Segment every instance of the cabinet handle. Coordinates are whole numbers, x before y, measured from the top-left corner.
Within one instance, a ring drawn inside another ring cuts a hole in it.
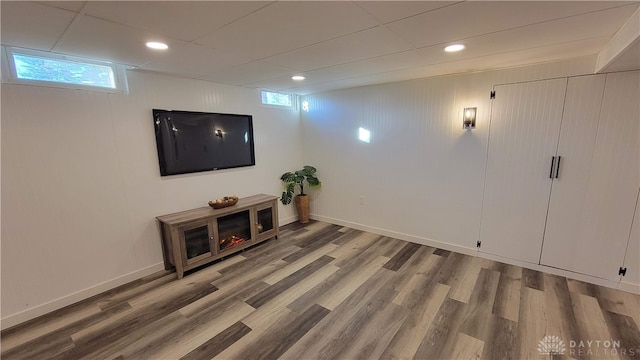
[[[561,161],[561,156],[558,156],[558,159],[556,167],[556,173],[555,178],[557,179],[559,176],[560,163]]]
[[[550,171],[549,178],[552,179],[553,179],[553,173],[555,162],[555,155],[554,157],[553,155],[552,160]]]

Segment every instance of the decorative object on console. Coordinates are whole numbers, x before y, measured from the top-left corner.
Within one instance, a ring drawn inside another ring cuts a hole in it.
[[[238,201],[238,197],[235,195],[231,196],[226,196],[220,199],[218,199],[214,201],[209,201],[208,204],[215,209],[218,209],[231,206],[236,205]]]
[[[321,187],[321,181],[316,176],[317,169],[312,166],[305,165],[303,169],[292,172],[284,173],[280,178],[284,183],[285,191],[283,191],[280,201],[285,205],[290,204],[293,198],[295,191],[296,185],[298,185],[300,189],[300,193],[295,197],[295,201],[300,223],[309,223],[310,201],[308,195],[304,193],[304,183],[307,182],[310,187]]]

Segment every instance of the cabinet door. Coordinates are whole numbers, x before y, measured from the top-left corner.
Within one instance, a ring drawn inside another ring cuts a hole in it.
[[[257,231],[256,239],[261,240],[273,237],[277,235],[277,230],[278,224],[276,223],[277,215],[274,211],[277,211],[277,206],[274,202],[256,207],[256,233]]]
[[[627,270],[625,275],[621,281],[631,285],[635,288],[635,292],[640,293],[640,190],[636,202],[635,215],[626,252],[624,266]]]
[[[200,221],[195,221],[179,227],[180,245],[182,247],[182,261],[186,268],[190,265],[211,257],[216,253],[215,249],[212,244],[213,235],[211,231],[210,220],[205,219]]]
[[[549,80],[499,86],[495,87],[496,95],[492,105],[487,165],[480,234],[482,245],[480,251],[532,263],[539,263],[551,185],[552,181],[549,176],[552,157],[556,154],[566,87],[566,79]]]
[[[606,75],[601,110],[596,105],[600,102],[597,98],[598,88],[602,88],[601,76],[572,79],[567,96],[567,103],[558,153],[562,159],[559,179],[554,181],[541,263],[547,265],[615,281],[619,281],[618,270],[623,263],[633,217],[639,180],[639,153],[640,112],[638,106],[640,79],[638,71],[610,74]]]

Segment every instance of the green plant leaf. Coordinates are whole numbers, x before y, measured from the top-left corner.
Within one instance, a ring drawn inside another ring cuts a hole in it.
[[[282,181],[287,182],[295,182],[296,180],[296,174],[292,172],[285,172],[280,178]]]
[[[316,176],[317,169],[313,166],[305,165],[303,169],[292,172],[285,172],[280,178],[284,183],[285,190],[282,194],[280,201],[285,205],[290,204],[295,193],[296,185],[299,186],[300,194],[305,195],[304,191],[305,181],[312,187],[321,187],[321,182]]]
[[[291,203],[292,197],[292,193],[283,192],[280,201],[281,201],[283,205],[287,205]]]
[[[308,180],[307,181],[311,187],[320,187],[321,185],[321,183],[319,179],[314,176],[308,176],[306,180]]]
[[[305,165],[301,171],[305,176],[314,176],[314,175],[317,171],[317,169],[315,167],[307,165]]]

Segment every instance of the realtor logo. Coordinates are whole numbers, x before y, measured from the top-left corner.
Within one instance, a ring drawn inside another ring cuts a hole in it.
[[[551,360],[554,355],[560,355],[564,354],[566,350],[564,342],[559,336],[548,335],[538,342],[538,352],[543,355],[550,355]]]

